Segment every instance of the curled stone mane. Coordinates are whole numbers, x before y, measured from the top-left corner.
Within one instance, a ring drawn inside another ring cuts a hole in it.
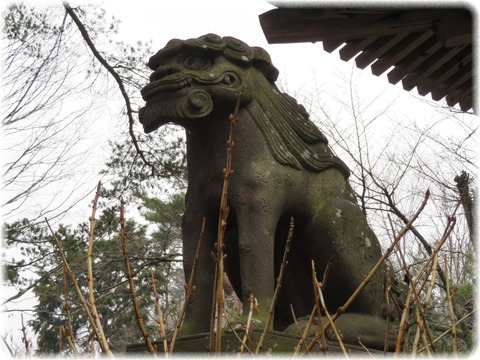
[[[324,135],[309,118],[309,116],[304,107],[298,104],[295,99],[284,93],[279,92],[275,85],[259,78],[256,83],[254,100],[248,105],[247,110],[264,136],[272,154],[279,163],[293,167],[300,170],[304,169],[315,172],[319,172],[334,167],[341,171],[346,178],[350,176],[350,171],[344,162],[332,154],[331,150],[327,147],[328,141]],[[312,146],[318,144],[325,144],[317,148],[321,151],[313,151]]]
[[[253,66],[262,72],[262,73],[271,83],[276,82],[279,72],[272,64],[269,54],[263,49],[259,47],[251,47],[242,41],[232,37],[221,37],[215,34],[207,34],[198,38],[185,40],[175,39],[170,40],[166,46],[149,59],[148,65],[153,71],[161,64],[162,59],[174,56],[186,50],[194,51],[217,55],[223,55],[231,61],[236,64],[244,67]]]
[[[152,56],[148,63],[149,67],[154,70],[162,64],[163,59],[172,57],[186,51],[193,51],[218,56],[224,56],[233,63],[243,68],[254,67],[257,71],[252,71],[246,85],[248,91],[254,99],[247,106],[247,110],[262,133],[275,159],[280,163],[300,170],[304,169],[315,172],[320,172],[329,168],[338,168],[347,179],[350,175],[350,171],[344,162],[334,155],[328,147],[328,141],[324,135],[309,118],[309,113],[289,95],[280,92],[275,85],[279,72],[272,63],[270,56],[265,50],[259,47],[251,47],[242,41],[232,37],[223,37],[213,34],[207,34],[197,38],[185,40],[175,39],[170,40],[165,47]],[[326,146],[318,146],[314,152],[311,148],[317,144],[322,144]],[[249,83],[256,85],[249,88]]]

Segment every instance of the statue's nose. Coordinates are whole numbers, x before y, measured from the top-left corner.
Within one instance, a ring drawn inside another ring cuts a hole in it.
[[[182,68],[178,66],[172,65],[161,65],[150,75],[150,79],[151,83],[153,81],[160,80],[166,77],[179,72],[183,69]]]

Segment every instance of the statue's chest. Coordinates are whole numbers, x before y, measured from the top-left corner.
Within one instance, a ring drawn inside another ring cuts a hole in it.
[[[232,167],[233,173],[228,177],[229,184],[228,191],[229,203],[242,202],[247,202],[249,198],[262,197],[274,197],[277,192],[292,191],[297,180],[290,168],[279,164],[271,153],[262,135],[257,128],[248,126],[245,118],[243,125],[240,121],[234,130],[233,137],[234,146],[231,150]],[[220,200],[225,178],[224,171],[226,167],[228,150],[227,145],[228,134],[224,133],[213,136],[213,131],[197,137],[194,133],[190,138],[191,142],[187,152],[189,175],[189,193],[210,202]]]

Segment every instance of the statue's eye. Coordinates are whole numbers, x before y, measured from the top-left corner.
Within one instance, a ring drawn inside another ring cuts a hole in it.
[[[199,70],[204,69],[209,66],[211,65],[211,60],[207,57],[203,55],[199,54],[192,54],[187,57],[184,61],[184,65],[187,69],[194,70]]]

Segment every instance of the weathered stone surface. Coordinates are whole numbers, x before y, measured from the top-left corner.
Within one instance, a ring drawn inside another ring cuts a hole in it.
[[[227,141],[230,128],[229,115],[233,112],[242,84],[245,89],[234,134],[233,167],[228,194],[229,216],[225,237],[226,271],[239,298],[247,300],[251,290],[259,303],[258,320],[266,321],[286,241],[290,216],[295,218],[295,232],[280,294],[275,310],[273,329],[282,331],[293,322],[290,307],[292,303],[297,317],[309,316],[315,303],[312,281],[311,263],[313,259],[320,281],[328,262],[332,262],[324,294],[329,313],[333,313],[348,299],[381,256],[379,243],[356,202],[355,195],[347,180],[350,173],[348,168],[332,151],[324,134],[316,127],[303,107],[287,94],[281,93],[274,83],[278,73],[264,49],[249,46],[238,39],[210,34],[195,39],[173,40],[148,61],[152,69],[151,82],[141,90],[146,103],[138,115],[147,133],[168,122],[179,124],[187,130],[188,187],[183,225],[184,267],[187,279],[192,269],[202,217],[208,218],[194,281],[196,289],[191,298],[182,330],[189,335],[208,331],[215,269],[211,256],[217,236],[219,203],[223,185]],[[382,266],[342,317],[342,331],[346,339],[356,339],[359,334],[367,340],[366,346],[383,349],[384,335],[384,282],[386,267]],[[244,314],[248,313],[249,302],[244,300]]]
[[[291,355],[295,350],[300,340],[300,337],[277,331],[269,331],[265,339],[264,345],[258,355]],[[212,354],[209,351],[209,333],[201,333],[197,334],[179,337],[176,342],[174,350],[174,354],[178,355],[195,353],[199,355]],[[234,356],[238,355],[241,344],[236,336],[231,332],[226,332],[222,337],[222,356],[230,355]],[[343,353],[338,343],[327,340],[327,347],[324,351],[316,344],[309,353],[314,354],[322,353],[336,355]],[[148,349],[145,343],[127,345],[126,353],[147,353]],[[367,351],[362,346],[345,344],[345,347],[348,354],[367,355]],[[253,330],[249,335],[253,343],[256,344],[261,335],[261,330]],[[159,354],[163,354],[163,342],[153,342]],[[371,354],[382,354],[384,352],[372,349],[367,349]],[[242,339],[245,331],[239,331],[238,334]],[[300,355],[305,353],[305,347],[298,353]],[[242,354],[249,354],[248,350],[244,349]],[[309,338],[306,343],[309,343],[313,338]]]

